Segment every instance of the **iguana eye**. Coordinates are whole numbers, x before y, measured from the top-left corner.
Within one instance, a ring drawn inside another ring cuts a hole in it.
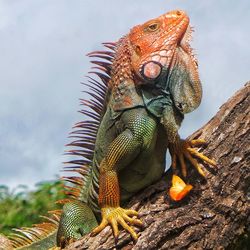
[[[149,30],[154,31],[159,28],[157,27],[160,26],[156,23],[149,25],[148,28]]]
[[[160,23],[158,22],[154,22],[149,24],[145,27],[144,31],[147,32],[153,32],[159,29],[160,25]]]

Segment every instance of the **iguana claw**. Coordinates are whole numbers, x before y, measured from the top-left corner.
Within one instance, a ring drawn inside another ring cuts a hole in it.
[[[99,233],[109,224],[111,225],[115,239],[116,240],[118,239],[119,233],[118,225],[120,224],[125,230],[129,232],[133,239],[136,240],[138,239],[138,235],[135,232],[127,223],[128,222],[132,225],[141,226],[143,225],[141,221],[141,220],[129,217],[130,216],[138,216],[138,212],[134,210],[124,209],[120,207],[112,208],[114,207],[106,207],[101,209],[102,216],[102,220],[99,226],[98,226],[92,231],[91,236],[95,235]]]
[[[192,156],[195,156],[213,166],[216,166],[216,162],[210,159],[203,154],[198,152],[197,150],[192,147],[202,145],[206,143],[205,140],[201,139],[196,139],[198,140],[189,140],[191,141],[185,140],[181,140],[179,141],[181,142],[176,145],[170,147],[170,151],[172,158],[172,166],[175,171],[176,167],[176,164],[177,156],[181,166],[182,175],[185,177],[187,176],[187,169],[186,164],[184,160],[184,158],[188,159],[190,162],[197,170],[202,176],[205,176],[205,174],[200,166],[199,162]]]
[[[170,147],[170,151],[172,158],[172,166],[175,173],[176,166],[177,156],[180,163],[182,175],[185,177],[187,176],[187,169],[186,164],[184,160],[185,158],[189,160],[191,163],[203,177],[205,174],[200,166],[198,162],[193,156],[195,156],[213,166],[215,166],[216,162],[210,159],[203,154],[198,152],[197,150],[192,147],[202,145],[206,143],[205,140],[201,139],[196,139],[198,140],[180,140],[179,143],[171,145]],[[193,188],[192,185],[187,184],[178,176],[174,174],[172,180],[172,185],[169,192],[171,199],[178,201],[184,198],[190,191]]]

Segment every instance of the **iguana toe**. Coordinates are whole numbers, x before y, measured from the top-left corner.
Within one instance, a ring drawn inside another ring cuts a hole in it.
[[[98,226],[93,230],[91,234],[92,236],[97,234],[101,232],[106,226],[111,225],[116,242],[117,240],[119,235],[119,231],[118,227],[119,225],[123,227],[127,232],[129,232],[133,239],[136,240],[138,239],[138,236],[134,230],[126,223],[130,223],[130,225],[141,226],[144,224],[138,219],[132,218],[129,216],[138,216],[138,212],[134,210],[126,209],[119,207],[114,208],[110,207],[104,207],[106,208],[102,208],[102,220],[99,226]]]
[[[179,162],[180,162],[182,175],[185,177],[187,176],[187,169],[186,165],[185,160],[186,159],[196,168],[200,175],[205,176],[205,174],[197,160],[193,157],[199,158],[199,159],[204,161],[213,166],[216,166],[216,162],[214,160],[210,159],[206,156],[204,154],[200,153],[194,148],[192,147],[205,144],[205,140],[201,139],[196,139],[198,140],[189,140],[191,141],[185,140],[179,140],[181,141],[177,145],[170,147],[170,151],[172,156],[172,166],[175,171],[176,167],[176,164],[177,158]]]

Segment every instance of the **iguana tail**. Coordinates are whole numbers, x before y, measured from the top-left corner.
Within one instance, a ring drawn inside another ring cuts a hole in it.
[[[13,229],[14,232],[9,236],[8,235],[9,242],[6,241],[6,245],[1,249],[8,250],[16,249],[21,250],[35,250],[48,249],[53,246],[55,246],[55,241],[61,213],[61,210],[55,210],[49,212],[49,216],[42,216],[45,220],[45,222],[38,224],[33,225],[33,227],[29,228],[25,227],[18,229]]]
[[[77,149],[68,150],[66,154],[80,157],[80,159],[72,160],[66,163],[71,165],[69,166],[65,166],[64,171],[73,173],[73,176],[61,178],[69,183],[69,185],[65,185],[65,192],[69,197],[69,199],[64,200],[63,203],[77,204],[79,201],[83,203],[83,209],[79,208],[86,216],[90,216],[86,207],[88,193],[87,191],[94,174],[92,171],[92,162],[94,154],[94,150],[97,133],[102,117],[106,110],[106,106],[109,95],[109,90],[108,83],[110,79],[113,58],[115,53],[116,43],[103,43],[104,46],[110,50],[108,51],[97,51],[89,53],[88,56],[100,59],[91,61],[91,62],[97,66],[91,68],[95,71],[88,72],[96,74],[102,81],[99,81],[92,77],[87,76],[88,82],[83,84],[88,87],[88,91],[83,91],[91,97],[87,100],[81,98],[79,103],[85,107],[80,112],[89,118],[89,120],[85,120],[76,124],[73,132],[71,132],[70,137],[76,139],[66,146],[77,147]],[[2,248],[5,250],[17,249],[22,250],[41,250],[48,249],[56,245],[56,236],[59,228],[59,232],[62,233],[59,226],[65,219],[63,216],[61,220],[62,211],[57,210],[49,212],[49,217],[41,216],[45,218],[45,222],[37,224],[30,228],[13,229],[14,233],[8,237],[8,248]],[[87,223],[86,228],[94,226],[90,223]],[[83,234],[88,231],[80,233]]]

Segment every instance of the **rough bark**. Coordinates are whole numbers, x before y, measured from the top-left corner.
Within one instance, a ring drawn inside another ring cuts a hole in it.
[[[122,230],[116,247],[112,233],[109,227],[95,237],[86,236],[71,245],[67,249],[132,249],[136,250],[143,249],[247,249],[246,243],[242,245],[239,240],[249,233],[250,229],[250,160],[250,81],[241,89],[221,107],[218,113],[204,126],[192,135],[191,138],[204,138],[208,142],[207,146],[200,147],[200,151],[217,161],[217,168],[212,168],[203,163],[203,168],[206,173],[206,180],[201,178],[190,165],[188,180],[194,187],[188,197],[177,203],[170,200],[168,194],[171,182],[171,175],[170,171],[158,182],[137,195],[128,206],[139,211],[142,220],[145,226],[140,232],[138,241],[133,243],[130,236]]]

